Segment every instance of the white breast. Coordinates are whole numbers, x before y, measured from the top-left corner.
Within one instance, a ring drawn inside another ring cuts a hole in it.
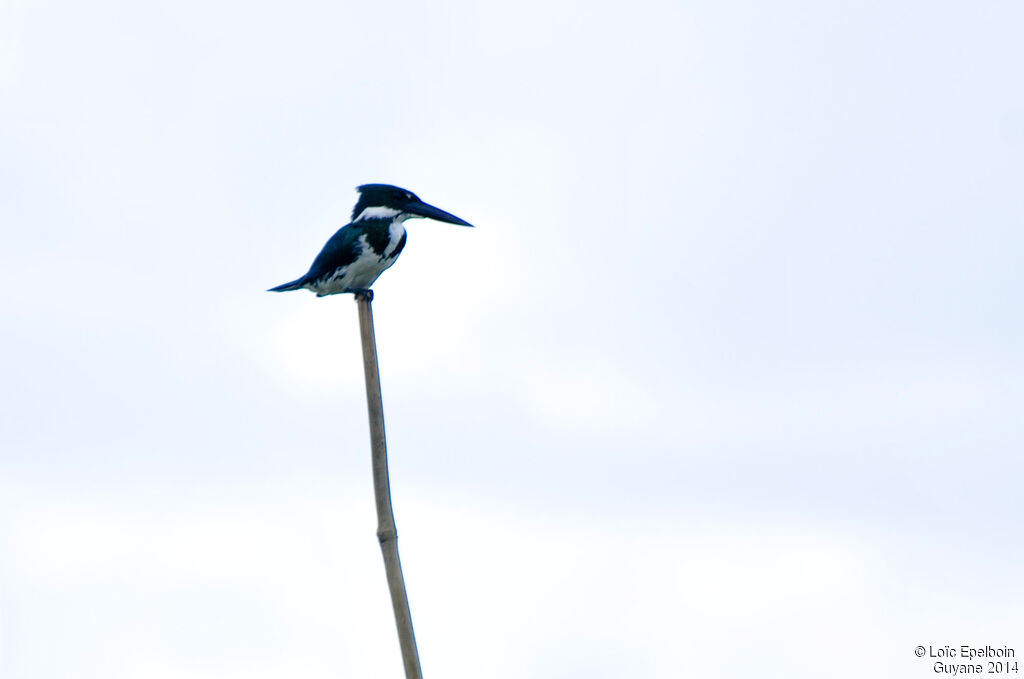
[[[395,251],[406,232],[402,223],[406,217],[400,216],[389,225],[389,239],[382,256],[377,254],[369,245],[365,235],[359,238],[360,253],[356,260],[335,274],[332,278],[316,286],[315,290],[319,296],[342,293],[351,289],[365,289],[370,287],[382,273],[396,261]]]
[[[394,220],[389,227],[389,242],[384,252],[385,258],[392,259],[394,251],[405,235],[406,231],[402,223],[407,217],[403,215]]]

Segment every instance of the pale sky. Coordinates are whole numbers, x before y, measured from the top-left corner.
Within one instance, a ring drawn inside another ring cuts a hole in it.
[[[401,665],[376,538],[356,312],[352,297],[264,292],[303,273],[326,239],[348,220],[358,183],[394,182],[478,227],[412,220],[403,257],[373,286],[396,516],[424,672],[429,678],[934,677],[934,659],[914,657],[914,646],[1010,645],[1024,662],[1022,495],[1024,180],[1024,8],[1016,2],[719,3],[602,2],[414,3],[66,2],[7,0],[0,7],[0,675],[5,679],[249,679],[401,676]]]

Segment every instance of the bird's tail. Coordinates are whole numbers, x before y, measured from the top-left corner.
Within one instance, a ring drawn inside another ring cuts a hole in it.
[[[271,288],[267,291],[279,292],[296,290],[301,289],[306,285],[307,281],[306,275],[296,280]]]

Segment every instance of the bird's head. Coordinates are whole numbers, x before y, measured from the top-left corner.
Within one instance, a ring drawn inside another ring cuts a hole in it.
[[[396,186],[384,184],[367,184],[357,187],[359,199],[352,212],[352,221],[377,218],[400,219],[421,217],[471,227],[469,223],[445,211],[424,202],[411,192]]]

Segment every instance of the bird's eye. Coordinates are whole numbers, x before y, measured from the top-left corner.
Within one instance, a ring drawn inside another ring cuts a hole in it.
[[[407,192],[406,192],[405,196],[406,200],[412,201],[414,197],[413,196],[411,193]]]

